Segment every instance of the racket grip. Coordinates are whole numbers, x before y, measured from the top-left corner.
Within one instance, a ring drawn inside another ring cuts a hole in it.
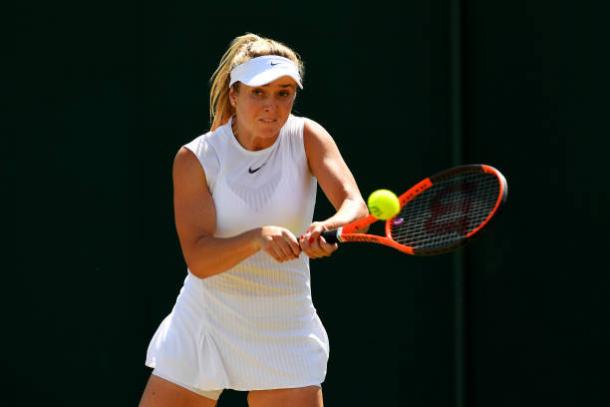
[[[321,232],[321,236],[325,239],[326,242],[331,244],[338,243],[339,243],[339,230],[333,230],[329,231]]]

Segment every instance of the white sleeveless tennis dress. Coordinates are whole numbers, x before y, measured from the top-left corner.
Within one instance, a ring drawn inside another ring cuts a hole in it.
[[[154,368],[161,377],[196,390],[216,390],[220,389],[257,390],[319,385],[324,381],[329,353],[328,337],[312,303],[308,257],[304,253],[296,260],[278,264],[265,252],[259,252],[227,271],[201,280],[189,272],[172,311],[161,324],[151,341],[147,352],[146,365]],[[304,119],[290,115],[273,146],[259,151],[247,151],[237,141],[232,132],[230,122],[214,131],[200,136],[185,146],[197,156],[205,171],[208,187],[215,203],[217,218],[216,237],[229,237],[263,225],[275,225],[287,228],[299,237],[312,222],[317,184],[308,167],[303,141]]]

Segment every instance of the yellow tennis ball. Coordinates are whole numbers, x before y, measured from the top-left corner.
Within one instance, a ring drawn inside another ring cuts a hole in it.
[[[382,220],[386,220],[391,218],[398,214],[400,210],[400,205],[398,197],[391,191],[386,189],[380,189],[373,192],[368,198],[367,202],[370,213],[377,218]]]

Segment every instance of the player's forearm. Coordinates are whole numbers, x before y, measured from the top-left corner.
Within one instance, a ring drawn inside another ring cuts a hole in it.
[[[335,214],[323,222],[326,228],[330,230],[339,228],[341,226],[368,215],[368,210],[364,201],[359,197],[345,199]]]
[[[219,238],[211,236],[202,236],[185,251],[185,259],[191,273],[200,278],[206,278],[223,272],[228,270],[259,251],[261,246],[258,237],[261,232],[257,229],[253,229],[236,236],[228,238]]]

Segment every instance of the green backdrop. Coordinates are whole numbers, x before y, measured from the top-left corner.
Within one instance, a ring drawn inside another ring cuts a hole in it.
[[[324,391],[328,406],[502,406],[607,404],[605,356],[608,339],[608,268],[604,262],[609,222],[606,160],[608,125],[604,118],[606,67],[603,48],[608,32],[600,9],[579,4],[571,8],[551,2],[487,2],[480,0],[385,2],[370,4],[343,2],[205,4],[197,1],[168,4],[53,3],[12,5],[6,36],[3,115],[4,146],[2,167],[14,205],[6,210],[7,239],[3,291],[4,327],[0,342],[4,389],[0,396],[3,405],[96,406],[136,406],[149,372],[143,364],[147,343],[162,318],[170,311],[186,273],[172,220],[171,165],[176,149],[208,129],[208,79],[231,38],[250,31],[282,40],[302,54],[306,65],[305,85],[294,110],[323,124],[334,137],[365,195],[380,187],[401,191],[420,179],[457,163],[490,163],[506,173],[510,187],[508,207],[482,238],[458,254],[415,259],[382,247],[345,246],[333,258],[311,262],[314,301],[331,339],[331,356]],[[225,392],[220,406],[246,405],[243,393]],[[316,218],[331,215],[330,206],[320,193]],[[570,30],[560,32],[560,14]]]

